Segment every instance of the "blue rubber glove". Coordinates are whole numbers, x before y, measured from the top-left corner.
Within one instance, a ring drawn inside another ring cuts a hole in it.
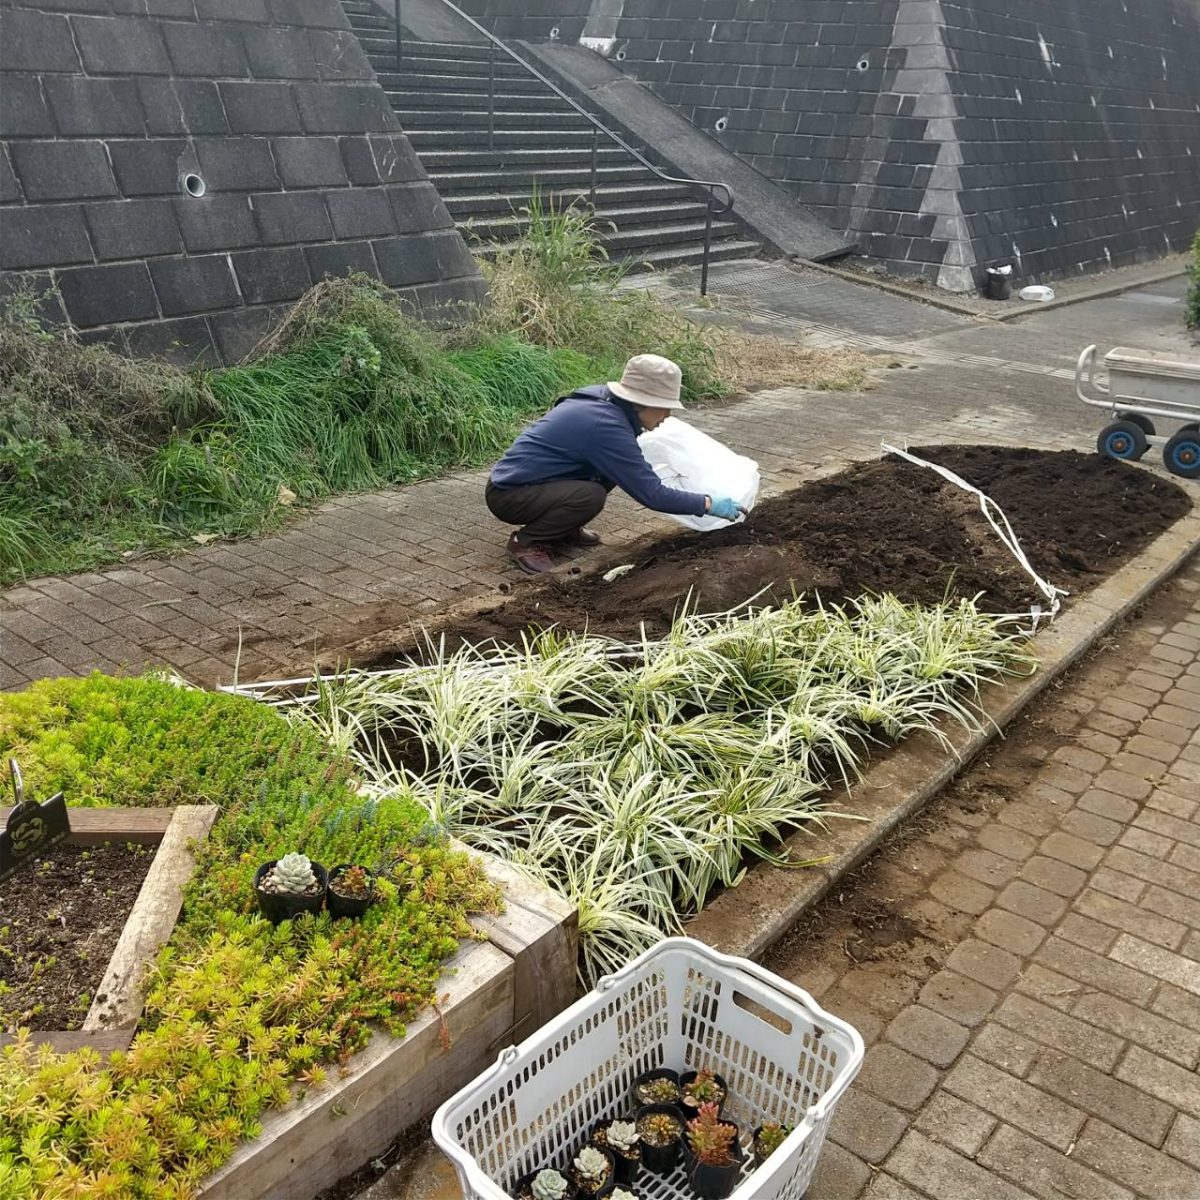
[[[732,498],[713,496],[710,503],[709,515],[730,521],[736,520],[742,511]]]

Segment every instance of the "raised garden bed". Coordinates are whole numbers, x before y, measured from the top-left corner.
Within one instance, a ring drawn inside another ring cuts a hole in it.
[[[194,868],[193,845],[207,836],[218,811],[213,805],[156,809],[68,809],[73,831],[68,840],[0,885],[9,936],[1,943],[0,980],[12,988],[2,1002],[15,1023],[32,1029],[34,1042],[47,1042],[62,1052],[88,1045],[102,1052],[129,1046],[145,1001],[145,973],[172,932],[181,907],[183,890]],[[0,808],[0,828],[9,814]],[[12,1039],[0,1032],[0,1045]]]
[[[448,1096],[491,1064],[501,1049],[528,1036],[573,1001],[578,919],[575,909],[548,890],[534,885],[497,860],[484,858],[489,876],[504,890],[505,912],[474,920],[487,941],[467,944],[447,964],[446,981],[435,1011],[425,1011],[409,1024],[403,1039],[377,1032],[365,1050],[351,1057],[327,1085],[309,1092],[263,1119],[261,1135],[242,1146],[200,1189],[201,1200],[304,1200],[341,1179],[384,1151],[396,1138],[425,1118]]]

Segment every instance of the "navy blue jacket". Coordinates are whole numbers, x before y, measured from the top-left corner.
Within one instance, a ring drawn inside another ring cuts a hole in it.
[[[705,495],[665,487],[644,457],[636,439],[641,428],[634,406],[612,394],[605,385],[581,389],[560,400],[547,414],[523,431],[491,472],[490,480],[495,487],[508,488],[568,479],[589,480],[620,487],[642,506],[657,512],[697,516],[705,514]]]

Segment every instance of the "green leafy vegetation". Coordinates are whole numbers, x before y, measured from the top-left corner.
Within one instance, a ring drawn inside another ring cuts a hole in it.
[[[243,536],[273,525],[287,510],[280,496],[309,503],[334,494],[417,480],[457,466],[484,464],[496,456],[523,422],[543,411],[555,396],[591,378],[591,365],[580,353],[536,347],[510,335],[476,329],[456,335],[456,344],[406,315],[385,287],[365,278],[325,282],[311,291],[248,364],[206,372],[184,372],[163,364],[128,360],[100,346],[84,346],[70,335],[45,333],[19,304],[0,315],[0,578],[79,568],[110,559],[123,549],[164,547],[196,533]]]
[[[365,1044],[374,1023],[400,1033],[407,1018],[434,998],[443,962],[472,931],[466,914],[496,906],[495,891],[471,859],[450,850],[419,804],[402,794],[365,798],[354,789],[351,765],[310,728],[243,698],[198,692],[153,678],[119,679],[98,676],[42,681],[21,693],[0,695],[0,756],[15,755],[23,763],[30,795],[63,789],[72,805],[212,803],[222,808],[185,895],[184,912],[153,973],[142,1023],[130,1051],[103,1059],[88,1050],[60,1056],[22,1040],[0,1052],[0,1194],[7,1200],[67,1197],[184,1197],[246,1137],[255,1135],[262,1112],[287,1100],[295,1086],[318,1086],[328,1065]],[[376,872],[381,900],[356,922],[334,922],[326,915],[273,925],[257,915],[251,884],[257,866],[292,849],[326,865],[358,862]],[[20,1014],[4,1013],[3,1026],[17,1028]]]
[[[1188,271],[1191,281],[1185,304],[1185,322],[1188,328],[1200,328],[1200,230],[1198,230],[1192,243],[1193,262]]]
[[[847,608],[814,608],[800,601],[751,613],[681,617],[665,639],[628,651],[600,637],[545,632],[517,647],[489,645],[450,652],[432,643],[423,669],[346,675],[322,683],[301,708],[335,747],[354,751],[363,774],[383,794],[403,793],[422,803],[434,822],[468,843],[496,853],[579,908],[582,978],[589,983],[672,931],[716,889],[737,884],[749,860],[777,858],[778,837],[794,829],[820,830],[829,816],[823,795],[829,783],[852,778],[872,744],[950,723],[977,724],[973,698],[981,681],[1032,667],[1010,619],[980,614],[969,601],[925,608],[886,597],[861,599]]]

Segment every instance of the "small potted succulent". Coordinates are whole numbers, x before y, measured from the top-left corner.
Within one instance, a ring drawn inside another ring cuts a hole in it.
[[[793,1126],[772,1122],[766,1122],[754,1131],[753,1142],[753,1149],[756,1166],[761,1165],[776,1151],[793,1130]]]
[[[735,1124],[722,1121],[717,1104],[710,1102],[701,1105],[697,1115],[688,1122],[686,1135],[689,1148],[694,1161],[689,1170],[689,1180],[695,1194],[703,1200],[724,1200],[733,1190],[740,1174],[742,1154],[738,1139],[738,1130]]]
[[[616,1181],[620,1183],[631,1183],[636,1180],[641,1168],[641,1148],[640,1139],[635,1120],[616,1118],[597,1125],[593,1132],[593,1140],[596,1145],[610,1152],[614,1160]]]
[[[683,1111],[673,1105],[653,1104],[644,1107],[638,1111],[636,1123],[642,1150],[642,1161],[648,1170],[661,1174],[667,1173],[674,1167],[680,1156],[682,1138],[685,1122]]]
[[[634,1081],[634,1094],[639,1105],[671,1105],[678,1104],[681,1095],[679,1074],[667,1068],[656,1068],[640,1074]]]
[[[589,1144],[579,1151],[572,1161],[569,1172],[582,1197],[596,1197],[613,1181],[615,1169],[613,1156],[607,1151]]]
[[[329,875],[327,898],[327,906],[331,915],[336,918],[361,916],[376,897],[375,879],[373,873],[365,867],[354,865],[342,864],[333,868]]]
[[[544,1168],[521,1177],[514,1186],[513,1193],[517,1200],[576,1200],[579,1191],[566,1177],[556,1170],[549,1168]]]
[[[715,1104],[720,1111],[729,1090],[724,1079],[707,1069],[684,1073],[680,1078],[681,1097],[679,1102],[689,1117],[694,1116],[704,1104]]]
[[[253,886],[260,909],[265,916],[274,923],[293,918],[305,912],[318,914],[324,904],[328,879],[326,869],[303,854],[291,853],[261,865],[254,876]]]
[[[628,1190],[620,1184],[615,1184],[601,1194],[600,1200],[639,1200],[635,1193]]]

